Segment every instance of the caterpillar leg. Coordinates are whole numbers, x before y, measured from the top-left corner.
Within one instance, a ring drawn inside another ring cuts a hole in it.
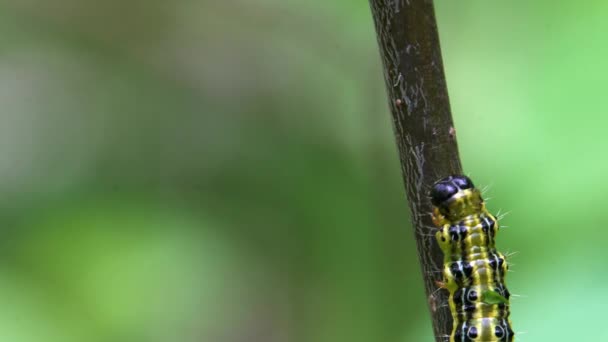
[[[439,289],[447,289],[447,283],[445,281],[441,281],[437,280],[436,279],[435,284]]]

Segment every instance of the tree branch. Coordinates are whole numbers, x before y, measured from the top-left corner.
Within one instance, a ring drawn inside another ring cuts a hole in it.
[[[426,291],[429,301],[436,341],[445,341],[444,335],[451,333],[452,320],[449,309],[442,304],[447,302],[447,291],[437,291],[436,280],[441,280],[443,256],[429,227],[433,226],[430,214],[431,208],[427,192],[435,181],[448,175],[462,173],[450,108],[433,5],[432,0],[370,0],[381,55],[396,141],[398,146],[402,170]]]

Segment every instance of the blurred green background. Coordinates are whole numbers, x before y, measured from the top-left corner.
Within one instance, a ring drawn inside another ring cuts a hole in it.
[[[8,0],[0,4],[0,340],[15,342],[127,341],[282,342],[432,341],[431,329],[400,173],[368,1],[328,1]],[[599,201],[607,191],[608,147],[606,107],[608,4],[599,0],[586,3],[518,0],[505,3],[470,1],[435,1],[445,66],[464,168],[479,186],[490,185],[491,211],[511,211],[498,245],[504,252],[518,252],[508,282],[512,292],[523,296],[512,301],[512,319],[520,341],[608,341],[608,332],[601,329],[608,299],[604,217]]]

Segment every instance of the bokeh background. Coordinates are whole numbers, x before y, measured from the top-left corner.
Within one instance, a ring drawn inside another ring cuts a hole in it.
[[[329,1],[7,0],[0,5],[0,341],[22,342],[121,341],[283,342],[432,341],[431,328],[402,185],[371,16],[367,1]],[[479,186],[490,185],[491,211],[509,211],[498,246],[505,252],[518,252],[508,282],[512,292],[523,295],[512,302],[514,328],[522,333],[518,341],[607,341],[604,316],[608,301],[605,214],[601,204],[608,187],[606,80],[608,76],[608,5],[602,1],[573,2],[533,1],[436,1],[436,8],[453,111],[464,167]]]

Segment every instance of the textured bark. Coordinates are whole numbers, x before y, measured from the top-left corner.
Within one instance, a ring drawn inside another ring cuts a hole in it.
[[[431,313],[436,341],[446,341],[445,336],[451,332],[452,320],[447,304],[447,291],[437,291],[436,280],[441,280],[442,254],[432,232],[431,209],[428,192],[432,184],[439,179],[448,175],[462,173],[450,108],[432,0],[370,0],[384,71],[386,85],[403,175],[425,287]]]

